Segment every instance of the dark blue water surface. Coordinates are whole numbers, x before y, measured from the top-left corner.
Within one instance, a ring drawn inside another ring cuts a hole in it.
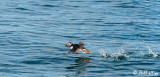
[[[135,77],[156,76],[160,76],[160,51],[160,1],[158,0],[1,0],[0,5],[0,77],[113,77]],[[63,45],[68,42],[78,43],[82,41],[86,43],[85,47],[93,54],[73,54],[63,55],[63,53],[67,53],[70,49]]]

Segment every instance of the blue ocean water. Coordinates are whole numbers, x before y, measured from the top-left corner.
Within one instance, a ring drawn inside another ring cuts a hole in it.
[[[159,51],[160,43],[160,0],[1,0],[0,5],[0,77],[135,77],[156,76],[160,76],[160,55]],[[70,49],[64,46],[65,43],[71,42],[78,43],[82,41],[86,43],[85,47],[93,54],[73,54],[63,55],[63,53],[67,53]]]

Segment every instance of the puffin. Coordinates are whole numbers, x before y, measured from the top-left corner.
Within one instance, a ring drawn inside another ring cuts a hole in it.
[[[90,52],[84,47],[85,43],[81,42],[78,43],[80,44],[74,44],[71,42],[69,42],[65,44],[65,47],[70,47],[72,49],[67,53],[64,54],[76,53],[74,54],[81,54],[79,53],[86,54],[90,54],[92,52]]]

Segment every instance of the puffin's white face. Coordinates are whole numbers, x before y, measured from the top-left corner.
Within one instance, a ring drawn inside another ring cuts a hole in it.
[[[68,45],[71,46],[73,44],[69,42]]]

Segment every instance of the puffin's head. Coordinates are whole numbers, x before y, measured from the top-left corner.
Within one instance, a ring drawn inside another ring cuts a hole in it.
[[[67,46],[71,47],[72,43],[73,42],[68,42],[70,43],[66,43],[65,46],[65,47],[69,47]]]

